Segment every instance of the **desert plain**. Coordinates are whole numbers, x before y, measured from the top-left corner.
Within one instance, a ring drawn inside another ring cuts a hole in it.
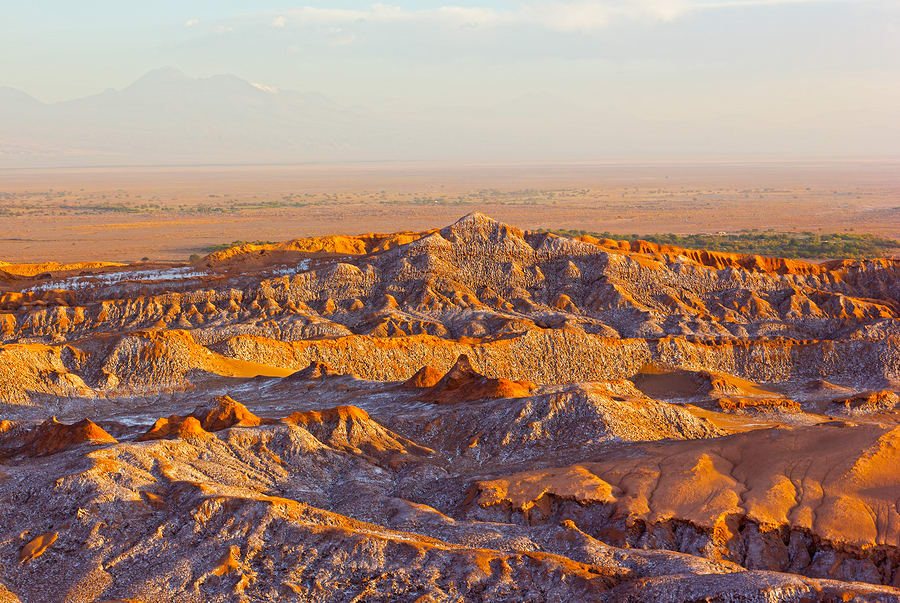
[[[144,257],[158,261],[185,261],[192,253],[205,254],[208,247],[237,241],[282,241],[298,237],[424,229],[451,222],[468,211],[480,210],[521,229],[574,229],[627,234],[736,232],[753,229],[787,232],[856,232],[895,237],[900,230],[900,193],[896,163],[881,161],[790,161],[685,161],[681,163],[440,163],[430,162],[337,164],[333,165],[19,169],[0,170],[0,259],[9,262],[137,261]]]

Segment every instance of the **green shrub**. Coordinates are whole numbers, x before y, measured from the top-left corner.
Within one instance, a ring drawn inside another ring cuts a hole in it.
[[[751,231],[732,234],[701,234],[677,235],[672,233],[639,235],[635,234],[619,234],[607,232],[590,232],[581,230],[539,229],[539,231],[572,237],[590,235],[595,237],[630,241],[639,240],[691,249],[701,249],[724,252],[790,258],[818,259],[823,258],[869,258],[886,256],[900,248],[900,241],[869,234],[843,233],[816,234],[811,232],[795,233],[783,233]]]

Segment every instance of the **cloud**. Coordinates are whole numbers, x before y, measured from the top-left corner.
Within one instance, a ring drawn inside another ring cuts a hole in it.
[[[188,19],[185,23],[185,27],[191,27],[198,24],[200,22],[199,19],[195,18],[190,18],[192,19]]]
[[[434,10],[434,17],[440,20],[445,20],[453,22],[460,25],[479,26],[486,26],[497,25],[509,20],[510,16],[490,8],[472,7],[444,6]]]
[[[603,28],[615,21],[623,20],[668,21],[675,19],[698,7],[688,0],[577,0],[562,2],[543,2],[526,5],[521,11],[522,15],[535,24],[542,24],[552,29],[567,32],[579,31],[587,32]]]
[[[499,25],[516,21],[521,17],[512,11],[502,11],[485,7],[444,6],[433,9],[408,9],[398,6],[383,4],[374,4],[368,9],[361,10],[353,9],[326,9],[306,6],[288,10],[290,21],[300,25],[333,25],[398,24],[405,23],[442,25],[456,27],[470,27]]]
[[[457,27],[487,27],[527,25],[565,32],[588,32],[601,29],[617,21],[631,20],[670,21],[692,12],[719,9],[849,1],[845,0],[556,0],[534,0],[510,9],[447,5],[432,9],[410,9],[390,4],[374,4],[367,9],[322,8],[303,6],[286,11],[291,23],[302,25],[373,24],[388,24],[408,22],[427,23]],[[272,24],[279,27],[287,23],[285,16],[277,16]]]
[[[428,10],[410,10],[398,6],[383,4],[373,4],[370,8],[361,10],[335,8],[320,8],[307,6],[290,9],[284,12],[290,15],[291,21],[301,24],[319,24],[362,23],[388,23],[417,21],[427,19],[450,7]]]
[[[376,15],[375,7],[371,10],[327,9],[306,6],[288,10],[287,13],[291,16],[291,21],[300,24],[326,24],[343,23],[357,21],[366,21],[367,17],[372,20]]]
[[[252,82],[251,85],[256,88],[262,91],[267,93],[274,94],[278,92],[278,90],[276,87],[263,84],[255,82]]]

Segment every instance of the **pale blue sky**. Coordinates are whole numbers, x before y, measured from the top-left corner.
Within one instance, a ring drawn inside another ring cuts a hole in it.
[[[729,141],[759,134],[760,126],[786,134],[772,145],[787,150],[815,149],[825,143],[839,152],[840,137],[854,137],[847,146],[853,153],[900,154],[900,0],[592,0],[363,2],[359,1],[256,2],[228,0],[134,2],[130,1],[0,0],[0,84],[18,88],[44,101],[58,101],[125,86],[150,69],[171,65],[195,77],[226,72],[274,88],[320,92],[344,104],[441,111],[443,107],[499,107],[525,102],[535,120],[574,106],[581,112],[595,110],[615,119],[616,114],[640,115],[648,133],[662,125],[729,133]]]

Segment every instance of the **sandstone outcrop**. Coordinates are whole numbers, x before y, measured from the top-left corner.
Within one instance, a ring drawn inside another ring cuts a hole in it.
[[[19,601],[687,601],[900,601],[900,409],[900,262],[886,259],[816,263],[523,231],[472,213],[444,228],[419,232],[323,237],[231,248],[189,264],[0,266],[0,600]]]
[[[483,399],[506,398],[519,398],[527,396],[536,389],[535,384],[524,381],[516,381],[500,378],[489,378],[477,372],[466,355],[461,355],[447,373],[426,391],[419,396],[420,399],[439,404],[451,404]]]

